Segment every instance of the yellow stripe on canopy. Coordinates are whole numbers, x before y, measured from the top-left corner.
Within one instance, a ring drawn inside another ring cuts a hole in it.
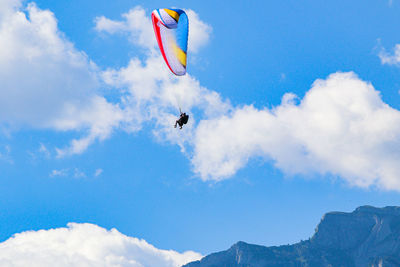
[[[167,12],[177,23],[179,19],[179,15],[176,11],[168,9],[164,9],[166,13]]]
[[[173,49],[176,56],[180,63],[185,67],[186,67],[186,63],[187,57],[186,53],[180,48],[177,45],[173,45]]]

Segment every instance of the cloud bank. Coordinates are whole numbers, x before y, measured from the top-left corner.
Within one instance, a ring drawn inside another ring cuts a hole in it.
[[[144,119],[135,123],[138,127],[146,120],[155,119],[160,127],[154,131],[173,143],[177,140],[185,140],[180,144],[183,149],[193,151],[188,154],[192,162],[193,170],[204,180],[218,181],[232,177],[252,159],[261,158],[272,162],[279,169],[289,175],[332,175],[342,177],[351,185],[363,187],[375,186],[384,189],[400,189],[400,169],[397,164],[400,155],[399,139],[400,141],[399,111],[390,107],[382,101],[380,94],[371,84],[360,79],[353,72],[332,74],[325,80],[319,79],[312,86],[303,99],[289,93],[283,96],[282,104],[272,109],[257,109],[251,106],[232,107],[228,101],[221,98],[217,93],[202,87],[198,81],[189,75],[181,79],[177,79],[168,73],[158,53],[144,62],[133,58],[128,67],[117,70],[109,70],[103,74],[104,80],[113,87],[126,88],[130,92],[124,101],[131,107],[139,107],[130,111],[135,117]],[[178,104],[184,104],[184,110],[201,109],[200,118],[190,125],[183,138],[176,135],[170,125],[164,123],[173,119],[170,109]],[[97,20],[97,29],[102,29],[111,34],[118,32],[113,25],[119,24],[120,31],[128,29],[128,21],[113,21],[102,18]],[[143,36],[144,28],[131,27],[131,33],[137,31],[138,36]],[[139,7],[127,14],[145,15]],[[209,34],[212,30],[204,30],[198,35]],[[141,45],[141,38],[137,38],[135,45]],[[143,110],[150,111],[147,115]]]
[[[399,111],[383,102],[378,91],[369,83],[362,80],[353,73],[334,73],[324,80],[318,78],[302,99],[290,93],[284,95],[281,104],[271,109],[257,109],[250,105],[233,106],[216,92],[206,88],[194,77],[189,74],[178,78],[169,73],[157,49],[149,15],[142,7],[136,7],[122,15],[121,20],[112,20],[103,16],[95,18],[95,30],[104,35],[123,34],[134,45],[142,49],[144,57],[131,59],[127,66],[113,69],[100,70],[82,51],[78,51],[57,28],[57,21],[50,11],[40,9],[33,3],[22,9],[20,1],[2,1],[0,24],[0,79],[5,83],[0,92],[0,123],[13,127],[24,125],[39,129],[50,129],[60,131],[75,131],[83,136],[71,141],[70,145],[56,151],[59,156],[82,153],[96,140],[104,140],[117,130],[136,132],[148,126],[159,141],[178,145],[192,162],[193,170],[204,180],[218,181],[232,177],[252,159],[260,158],[273,163],[277,168],[289,175],[330,175],[339,176],[354,186],[400,190],[399,147]],[[198,53],[209,41],[213,29],[192,10],[187,10],[191,25],[189,40],[192,54]],[[176,131],[172,126],[177,116],[178,106],[191,115],[190,122],[183,131]],[[118,101],[111,103],[97,90],[104,84],[112,88],[119,96]],[[396,46],[394,54],[381,53],[382,64],[399,64],[400,47]]]
[[[341,176],[352,185],[363,187],[376,186],[385,189],[400,189],[400,111],[392,108],[383,102],[378,91],[369,83],[359,79],[353,72],[332,74],[325,80],[317,80],[301,101],[294,94],[286,94],[280,105],[272,109],[259,110],[251,106],[236,108],[231,114],[214,119],[200,122],[195,135],[193,164],[195,169],[204,180],[219,180],[232,176],[252,158],[261,157],[273,161],[276,167],[288,174],[329,174]]]
[[[15,234],[12,238],[0,243],[0,266],[7,266],[109,266],[152,267],[166,266],[164,267],[178,267],[192,261],[198,260],[202,257],[200,254],[190,251],[179,253],[175,251],[158,249],[143,240],[127,236],[122,234],[115,229],[108,230],[92,224],[83,224],[69,223],[66,228],[59,228],[48,230],[31,231]]]

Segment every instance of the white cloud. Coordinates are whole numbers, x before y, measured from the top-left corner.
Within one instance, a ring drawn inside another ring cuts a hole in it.
[[[72,140],[69,147],[62,149],[56,149],[58,157],[61,157],[70,154],[79,154],[86,150],[88,146],[96,140],[100,140],[101,141],[109,137],[115,128],[118,128],[125,119],[124,111],[120,108],[118,104],[110,104],[105,98],[98,96],[93,96],[86,104],[85,106],[79,107],[72,105],[67,106],[64,114],[58,118],[53,122],[54,128],[61,130],[88,129],[88,134],[84,137]]]
[[[393,54],[388,53],[384,48],[381,48],[381,50],[379,54],[379,58],[381,59],[381,63],[384,64],[392,65],[396,65],[400,63],[400,44],[396,44],[393,50]]]
[[[152,24],[150,17],[142,7],[138,6],[128,11],[130,12],[122,14],[123,20],[121,21],[117,21],[111,20],[103,16],[97,17],[95,19],[95,28],[97,31],[112,34],[120,33],[128,35],[130,41],[135,44],[151,49],[155,48],[156,43],[153,31]]]
[[[109,136],[112,128],[117,126],[122,113],[118,106],[110,103],[96,91],[100,84],[98,77],[99,70],[88,58],[85,53],[77,50],[58,29],[57,22],[53,13],[47,10],[41,10],[33,3],[27,5],[26,12],[22,12],[21,1],[8,1],[2,2],[3,14],[0,18],[0,79],[2,83],[0,90],[0,123],[14,129],[22,126],[27,126],[39,129],[52,129],[62,131],[84,131],[89,133],[81,139],[71,143],[71,147],[60,151],[59,155],[70,153],[80,153],[91,143],[96,140],[101,140]]]
[[[217,116],[224,113],[230,109],[230,104],[222,99],[217,93],[209,90],[201,86],[199,82],[188,74],[186,76],[177,78],[170,74],[164,65],[161,56],[148,58],[144,63],[137,59],[132,59],[127,68],[122,68],[119,70],[109,70],[104,73],[104,80],[110,85],[116,88],[126,89],[126,93],[123,97],[122,101],[126,106],[124,110],[126,114],[124,128],[128,131],[138,131],[146,121],[153,121],[155,124],[154,134],[161,140],[167,140],[179,144],[183,149],[183,144],[190,140],[195,128],[196,117],[192,111],[194,109],[198,109],[203,117],[207,117],[211,115]],[[177,117],[179,106],[182,110],[191,113],[190,123],[186,126],[184,131],[178,131],[172,127]]]
[[[51,12],[39,10],[34,4],[30,4],[27,8],[28,15],[16,9],[7,17],[0,19],[0,78],[2,82],[0,93],[0,119],[9,123],[25,123],[39,127],[49,126],[49,119],[56,119],[61,112],[59,105],[63,106],[65,100],[70,101],[76,99],[79,94],[84,95],[93,90],[96,84],[95,72],[85,55],[75,50],[72,44],[65,40],[58,31],[56,21]],[[52,109],[56,112],[48,112]]]
[[[334,73],[325,80],[317,80],[298,105],[294,100],[295,94],[285,95],[282,104],[276,108],[259,110],[251,106],[245,106],[237,109],[229,115],[210,120],[201,121],[195,135],[193,164],[196,172],[205,180],[221,180],[234,174],[252,158],[259,157],[273,160],[278,168],[289,174],[308,174],[313,173],[338,175],[353,185],[364,187],[375,185],[381,188],[400,190],[400,111],[392,108],[383,102],[378,91],[370,84],[359,79],[355,73]]]
[[[11,11],[20,7],[21,5],[21,0],[2,0],[0,3],[0,17],[4,17],[10,14],[10,10]]]
[[[201,258],[200,254],[190,251],[181,253],[171,250],[162,250],[156,248],[144,240],[131,237],[122,234],[115,229],[108,230],[92,224],[83,224],[69,223],[67,228],[60,228],[48,230],[30,231],[17,234],[0,244],[0,266],[7,266],[115,266],[150,267],[177,267]]]

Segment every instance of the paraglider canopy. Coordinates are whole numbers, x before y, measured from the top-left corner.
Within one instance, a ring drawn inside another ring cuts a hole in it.
[[[187,55],[188,31],[188,18],[185,12],[180,9],[157,9],[152,12],[152,18],[153,26],[159,48],[164,59],[168,67],[175,75],[180,76],[185,75],[186,71]]]

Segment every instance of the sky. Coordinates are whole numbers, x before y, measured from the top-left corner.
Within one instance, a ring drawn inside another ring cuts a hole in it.
[[[331,211],[352,211],[360,205],[397,206],[400,200],[400,26],[400,2],[395,0],[347,1],[232,1],[228,4],[214,1],[125,1],[87,0],[51,1],[0,0],[0,263],[20,267],[33,262],[38,265],[79,266],[179,266],[213,252],[224,250],[239,241],[269,246],[295,243],[310,238],[324,213]],[[151,10],[170,7],[184,8],[189,18],[189,44],[187,74],[178,78],[170,72],[159,53],[151,22]],[[179,114],[179,106],[190,115],[189,123],[181,130],[172,127]]]

